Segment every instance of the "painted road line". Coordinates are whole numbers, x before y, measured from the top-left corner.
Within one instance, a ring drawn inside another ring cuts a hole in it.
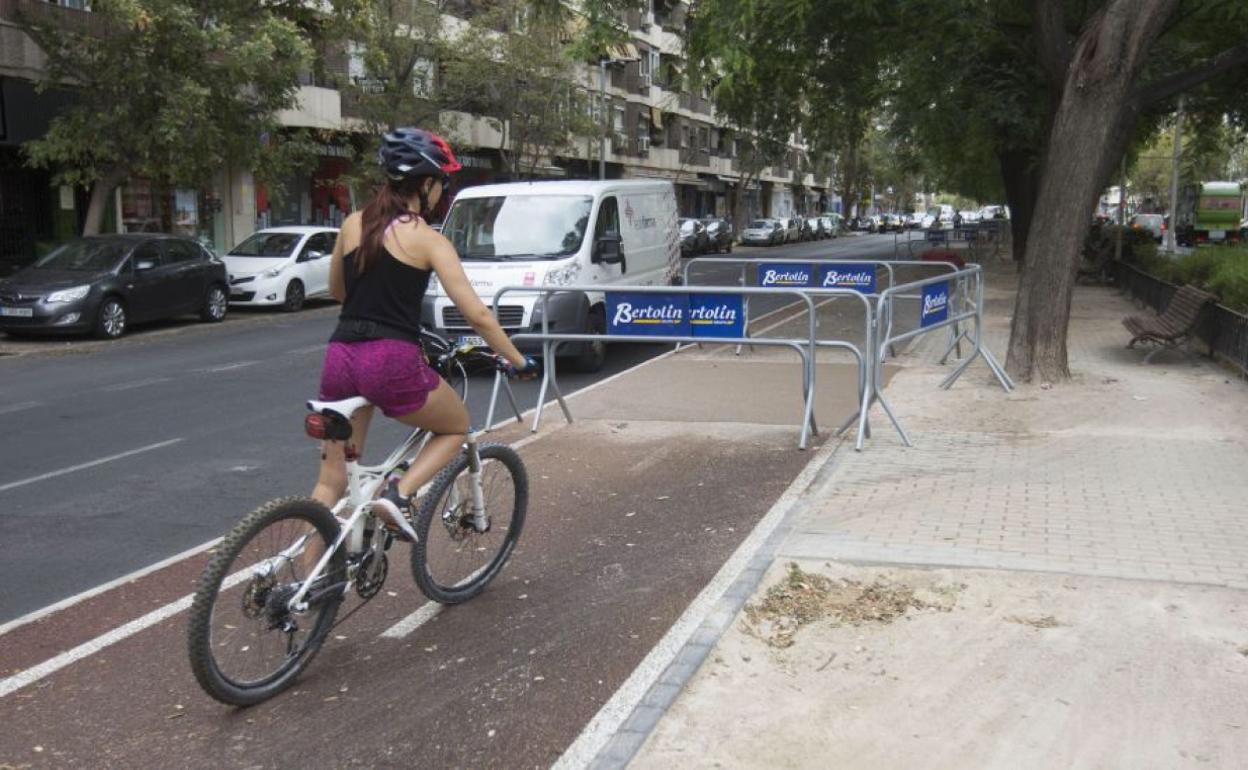
[[[404,638],[421,626],[438,615],[445,605],[430,601],[423,605],[416,611],[392,626],[379,635],[384,638],[400,639]]]
[[[769,537],[795,506],[833,455],[840,442],[832,441],[824,445],[811,459],[790,485],[668,631],[652,649],[622,685],[603,706],[553,766],[551,770],[570,770],[588,767],[676,656]]]
[[[0,636],[110,590],[121,585],[133,582],[152,573],[215,547],[224,538],[218,537],[209,541],[118,578],[52,604],[0,625]]]
[[[59,670],[161,622],[190,607],[193,600],[192,593],[104,634],[21,672],[0,681],[0,699],[52,674]],[[249,567],[231,575],[222,582],[222,591],[241,582],[252,574]]]
[[[13,413],[43,405],[43,402],[37,401],[26,401],[13,404],[4,407],[0,407],[0,415]]]
[[[113,455],[77,465],[5,484],[0,486],[0,492],[6,491],[23,486],[103,464],[146,452],[166,447],[181,442],[184,438],[175,438]]]
[[[202,368],[194,370],[197,373],[201,373],[205,374],[216,373],[231,371],[251,366],[262,362],[254,361],[245,361],[237,362],[215,366]]]
[[[171,381],[172,378],[164,377],[155,377],[116,385],[102,388],[103,391],[112,392],[116,392],[134,389],[147,386]]]
[[[305,355],[311,353],[323,353],[326,351],[328,343],[320,343],[320,344],[301,347],[286,351],[286,355],[296,356]]]

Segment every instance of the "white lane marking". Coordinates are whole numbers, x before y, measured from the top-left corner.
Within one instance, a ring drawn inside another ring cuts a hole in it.
[[[0,681],[0,699],[54,673],[59,670],[144,630],[190,607],[194,594],[189,594],[149,613],[21,672]],[[250,576],[250,568],[246,568],[229,576],[223,581],[222,590],[229,588]]]
[[[111,386],[102,388],[103,391],[114,392],[123,391],[171,381],[171,378],[165,377],[155,377]]]
[[[181,442],[184,438],[176,438],[142,447],[66,468],[61,469],[36,476],[0,485],[1,492],[96,466],[142,453],[169,446]]]
[[[310,353],[323,353],[327,346],[325,342],[320,344],[293,349],[286,352],[289,356],[302,355]]]
[[[42,405],[44,402],[36,401],[27,401],[25,402],[21,402],[0,408],[0,415],[12,413],[28,409]]]
[[[245,361],[237,362],[215,366],[202,368],[194,370],[197,373],[203,373],[205,374],[231,371],[251,366],[260,363],[260,361]]]
[[[797,313],[757,330],[750,329],[751,335],[756,336],[760,336],[771,330],[783,325],[791,322],[808,314],[808,311],[804,303],[797,303],[803,305],[802,309]],[[821,301],[815,302],[814,307],[816,311],[820,308],[834,301],[837,297],[833,297]]]
[[[430,601],[423,605],[419,609],[386,630],[380,636],[384,638],[394,638],[399,639],[404,638],[422,625],[438,615],[445,605]]]
[[[30,623],[91,598],[121,585],[133,582],[147,575],[208,550],[216,546],[224,538],[218,537],[209,541],[150,565],[42,608],[0,625],[0,636]]]
[[[551,770],[567,770],[585,768],[592,762],[702,623],[725,592],[733,583],[776,528],[784,519],[830,459],[840,442],[830,441],[817,452],[748,536],[621,686],[603,706],[553,766]]]

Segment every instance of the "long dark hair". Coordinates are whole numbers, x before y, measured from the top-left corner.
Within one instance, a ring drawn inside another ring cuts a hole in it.
[[[435,178],[428,176],[417,176],[394,180],[389,180],[379,188],[372,201],[362,211],[361,240],[356,252],[356,268],[358,273],[362,273],[383,255],[386,229],[395,221],[402,223],[411,222],[419,215],[430,216],[430,208],[425,190],[425,180]],[[419,197],[420,211],[413,211],[408,208],[408,201],[414,195]],[[444,198],[447,192],[443,189]]]

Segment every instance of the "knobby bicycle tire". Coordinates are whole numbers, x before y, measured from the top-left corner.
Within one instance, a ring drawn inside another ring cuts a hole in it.
[[[339,532],[339,522],[325,506],[311,498],[293,497],[274,500],[254,511],[237,524],[217,547],[215,555],[202,574],[191,606],[188,629],[188,649],[191,668],[196,679],[207,694],[219,701],[233,706],[248,706],[267,700],[290,686],[315,656],[327,635],[343,598],[339,593],[332,594],[318,603],[303,619],[315,618],[310,635],[294,657],[289,657],[278,670],[256,682],[241,683],[233,681],[219,666],[212,649],[212,622],[213,610],[232,565],[252,539],[281,520],[301,520],[313,526],[322,539],[324,549],[331,547]],[[332,581],[345,576],[345,554],[340,548],[325,569]]]
[[[512,448],[501,444],[486,444],[479,447],[481,461],[494,460],[503,464],[509,473],[514,487],[514,500],[508,530],[498,551],[484,568],[480,569],[471,580],[450,586],[441,585],[430,571],[428,563],[428,549],[430,542],[430,531],[435,521],[441,527],[441,501],[458,477],[468,472],[469,460],[466,452],[461,453],[435,477],[416,514],[415,529],[419,539],[412,547],[412,569],[414,578],[421,590],[429,599],[444,604],[461,603],[477,596],[502,569],[515,547],[524,524],[528,499],[528,482],[527,473],[520,457]]]

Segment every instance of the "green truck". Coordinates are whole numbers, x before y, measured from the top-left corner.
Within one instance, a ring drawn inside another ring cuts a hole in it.
[[[1244,237],[1242,225],[1245,214],[1245,188],[1240,182],[1206,182],[1186,186],[1180,195],[1175,235],[1179,245],[1194,246],[1207,243],[1238,242]]]

